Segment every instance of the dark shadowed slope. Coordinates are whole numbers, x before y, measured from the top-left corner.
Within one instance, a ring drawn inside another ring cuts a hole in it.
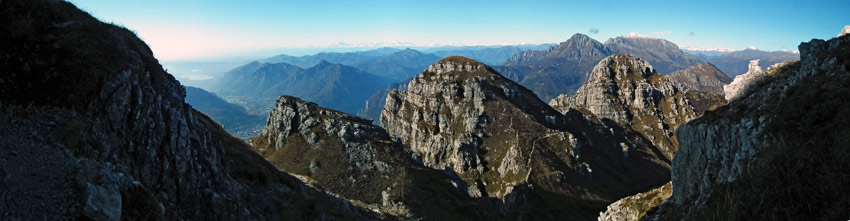
[[[127,29],[100,22],[67,2],[34,0],[4,0],[0,5],[0,73],[0,192],[2,198],[0,219],[23,220],[49,219],[142,220],[215,219],[241,220],[288,219],[360,219],[377,218],[375,214],[362,210],[308,187],[290,175],[278,171],[240,140],[227,134],[219,125],[184,102],[185,89],[159,65],[148,46]]]

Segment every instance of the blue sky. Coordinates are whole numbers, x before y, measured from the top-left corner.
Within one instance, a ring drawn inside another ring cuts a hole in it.
[[[815,38],[825,39],[835,37],[844,25],[850,24],[850,3],[846,0],[822,1],[532,1],[377,1],[284,1],[258,0],[252,1],[174,0],[119,1],[111,0],[70,0],[76,5],[102,20],[123,25],[134,31],[146,41],[160,60],[185,60],[242,55],[254,52],[290,48],[322,48],[343,45],[485,45],[559,43],[576,33],[584,33],[600,41],[634,32],[667,39],[682,47],[743,49],[752,46],[764,50],[796,50],[798,43]],[[598,33],[591,33],[590,29],[598,29]]]

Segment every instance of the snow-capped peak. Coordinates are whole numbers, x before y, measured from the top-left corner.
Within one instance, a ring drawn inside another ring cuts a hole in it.
[[[682,47],[682,50],[692,51],[711,52],[732,52],[736,51],[734,49],[722,48],[708,48],[690,47]]]
[[[632,32],[622,37],[627,38],[650,38],[654,39],[656,37],[647,36],[638,34],[637,32]]]

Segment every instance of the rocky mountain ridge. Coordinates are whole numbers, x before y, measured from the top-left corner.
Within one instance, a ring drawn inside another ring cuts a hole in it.
[[[565,42],[541,51],[526,51],[516,54],[505,62],[504,66],[515,67],[525,67],[523,77],[517,81],[533,90],[544,100],[549,100],[556,97],[560,94],[571,94],[581,86],[588,78],[594,66],[601,60],[611,55],[618,54],[634,54],[660,67],[659,73],[668,74],[699,62],[699,60],[685,54],[673,43],[663,39],[653,38],[641,38],[619,37],[610,39],[602,43],[582,34],[575,34]]]
[[[503,203],[508,218],[524,217],[555,218],[551,211],[576,211],[578,220],[593,217],[606,205],[622,194],[640,189],[647,189],[663,184],[666,176],[666,158],[649,142],[632,130],[597,120],[586,119],[581,113],[573,112],[563,115],[541,101],[529,90],[502,76],[486,65],[464,57],[447,57],[434,64],[411,81],[406,92],[394,90],[388,95],[380,123],[392,135],[397,137],[420,157],[425,165],[436,169],[453,171],[469,186],[468,195],[478,198],[495,198]]]
[[[563,113],[576,109],[584,112],[588,112],[600,118],[609,119],[619,124],[632,129],[641,133],[663,151],[665,156],[671,161],[678,147],[675,141],[673,132],[677,126],[696,117],[696,113],[683,92],[667,79],[656,72],[648,62],[635,56],[618,54],[610,56],[600,61],[594,68],[588,81],[578,90],[574,96],[562,95],[550,101],[550,105]]]
[[[283,171],[302,176],[305,180],[357,205],[395,216],[411,218],[450,219],[459,219],[486,216],[481,208],[472,207],[473,200],[465,194],[465,186],[459,181],[439,171],[423,166],[420,160],[402,144],[392,138],[381,128],[372,124],[370,120],[329,109],[290,96],[281,96],[269,116],[268,123],[261,134],[250,141],[255,150]]]
[[[600,218],[625,219],[675,220],[694,219],[729,220],[756,219],[845,219],[850,216],[847,211],[849,190],[845,184],[850,178],[847,172],[850,167],[845,159],[850,153],[850,131],[844,126],[850,122],[847,102],[833,99],[849,92],[847,87],[850,71],[850,37],[844,36],[825,41],[817,39],[799,45],[801,60],[772,66],[762,72],[757,61],[752,61],[751,72],[761,74],[746,81],[740,81],[736,88],[736,95],[727,105],[719,107],[679,127],[676,133],[681,148],[673,161],[672,191],[640,194],[620,200],[627,203],[612,204]],[[655,203],[658,199],[670,198],[659,206]],[[646,213],[646,217],[636,217],[631,215]]]
[[[711,113],[704,117],[684,125],[678,131],[681,148],[674,162],[673,195],[670,202],[672,214],[689,217],[711,214],[715,211],[726,211],[720,216],[744,218],[755,212],[772,217],[784,216],[835,219],[850,216],[844,208],[850,204],[846,199],[848,189],[844,186],[827,184],[817,187],[809,186],[812,180],[828,179],[835,183],[842,183],[848,180],[846,174],[847,162],[841,159],[848,153],[848,132],[844,127],[850,120],[846,117],[848,108],[845,102],[827,98],[847,92],[845,85],[848,81],[850,58],[850,37],[845,36],[825,41],[815,39],[799,46],[801,61],[772,66],[762,73],[757,80],[747,81],[728,105]],[[716,199],[730,198],[749,208],[746,212],[733,208]],[[765,204],[754,202],[754,194],[766,196]],[[759,70],[754,61],[751,69],[756,74]],[[743,193],[739,195],[728,195],[730,191]],[[794,206],[801,204],[812,205],[807,207]],[[708,170],[716,172],[709,174],[702,172]]]

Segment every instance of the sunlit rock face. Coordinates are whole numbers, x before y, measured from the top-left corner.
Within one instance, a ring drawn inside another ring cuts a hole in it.
[[[728,101],[739,98],[743,94],[745,89],[759,80],[764,78],[764,72],[760,65],[759,60],[752,60],[749,64],[747,73],[735,77],[735,79],[728,85],[724,86],[725,98]]]
[[[504,77],[484,64],[462,57],[447,57],[431,66],[411,81],[406,92],[395,90],[388,94],[380,124],[417,154],[427,166],[456,173],[469,187],[468,194],[473,197],[494,198],[501,202],[508,217],[514,217],[520,214],[542,218],[557,218],[548,214],[568,211],[589,219],[595,217],[607,204],[632,192],[651,189],[664,183],[667,160],[651,142],[629,128],[623,127],[609,120],[604,120],[575,111],[562,114],[540,100],[529,90]],[[548,197],[557,197],[562,200],[555,204],[544,205]],[[575,205],[589,205],[592,209],[579,209]],[[597,189],[606,185],[605,190]]]
[[[683,92],[667,79],[656,73],[649,63],[632,55],[613,55],[604,59],[597,64],[587,82],[572,96],[563,95],[550,101],[550,105],[560,111],[565,113],[571,109],[585,110],[600,118],[610,119],[619,124],[641,133],[663,151],[667,158],[671,160],[678,147],[673,138],[673,132],[677,126],[696,117],[693,108]]]

